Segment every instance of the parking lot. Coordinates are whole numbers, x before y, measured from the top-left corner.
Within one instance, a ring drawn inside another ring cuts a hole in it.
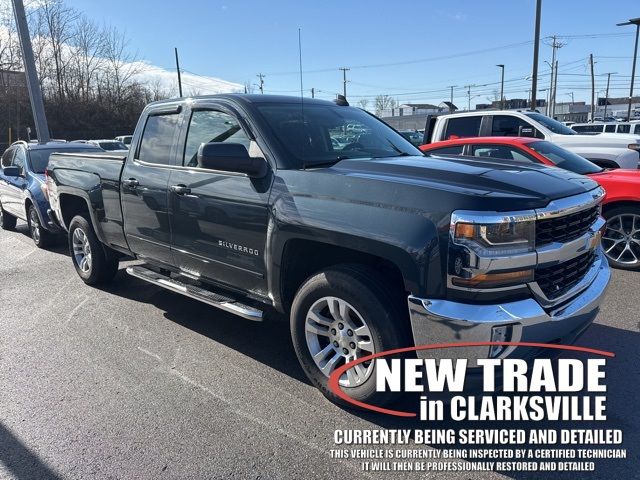
[[[0,294],[0,477],[21,478],[176,478],[368,478],[355,460],[332,460],[329,455],[336,428],[409,428],[417,426],[409,422],[343,410],[326,401],[316,389],[307,383],[292,350],[287,323],[245,321],[133,278],[120,271],[114,284],[101,290],[85,286],[74,270],[62,243],[48,251],[36,249],[22,222],[16,232],[0,232],[0,273],[3,284]],[[614,271],[607,300],[596,322],[578,344],[615,352],[607,370],[609,420],[601,428],[623,428],[629,457],[626,461],[597,461],[598,474],[620,479],[639,478],[638,450],[640,435],[637,407],[640,348],[638,273]],[[454,478],[503,478],[493,473],[466,473]],[[427,478],[453,478],[450,471]],[[400,478],[399,474],[384,472],[384,478]],[[529,478],[526,473],[516,473],[510,478]]]

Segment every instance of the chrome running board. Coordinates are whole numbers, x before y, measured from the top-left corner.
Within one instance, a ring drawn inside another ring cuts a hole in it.
[[[232,298],[195,286],[181,282],[166,275],[161,274],[143,266],[133,266],[127,268],[126,272],[130,275],[172,291],[200,301],[224,311],[228,312],[249,320],[258,321],[263,321],[263,312],[253,307],[241,303]]]

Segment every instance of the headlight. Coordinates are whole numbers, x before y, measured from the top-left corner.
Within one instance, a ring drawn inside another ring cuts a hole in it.
[[[523,212],[501,215],[499,213],[489,214],[470,212],[455,212],[452,217],[450,234],[449,263],[450,286],[471,289],[491,289],[518,286],[533,281],[535,261],[535,212]]]
[[[640,144],[634,143],[635,144],[630,144],[629,143],[628,148],[636,151],[640,151]]]

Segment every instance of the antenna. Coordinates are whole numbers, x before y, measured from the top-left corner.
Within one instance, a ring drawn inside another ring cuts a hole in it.
[[[305,138],[306,136],[305,116],[304,109],[304,101],[303,82],[302,59],[301,34],[301,29],[299,26],[298,31],[299,62],[300,85],[301,103],[301,127],[302,135],[301,137],[302,145],[303,169],[306,169],[305,154],[305,146],[307,142]]]
[[[300,88],[301,98],[303,98],[303,78],[302,61],[302,57],[301,36],[301,28],[298,28],[298,35],[299,57],[299,62],[300,84]]]

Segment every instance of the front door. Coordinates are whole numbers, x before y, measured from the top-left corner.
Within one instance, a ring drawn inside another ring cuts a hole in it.
[[[233,112],[221,109],[204,109],[191,111],[182,154],[178,156],[180,165],[172,171],[169,184],[170,194],[169,201],[174,257],[178,265],[185,273],[266,295],[265,248],[269,215],[268,208],[269,181],[264,179],[253,179],[241,174],[219,172],[198,167],[197,152],[201,144],[211,142],[226,142],[243,144],[252,154],[259,150]]]
[[[5,186],[6,190],[3,196],[3,208],[8,212],[21,219],[26,220],[26,214],[24,206],[25,191],[27,187],[26,172],[26,150],[22,147],[17,147],[11,162],[11,165],[18,168],[20,172],[20,176],[14,177],[9,177],[5,176],[6,182]]]
[[[121,178],[121,193],[125,235],[130,248],[134,252],[141,258],[153,262],[171,265],[173,261],[170,244],[171,239],[168,208],[168,184],[171,171],[174,163],[179,121],[180,115],[177,110],[170,113],[163,112],[151,113],[147,118],[141,139],[137,148],[127,159]]]

